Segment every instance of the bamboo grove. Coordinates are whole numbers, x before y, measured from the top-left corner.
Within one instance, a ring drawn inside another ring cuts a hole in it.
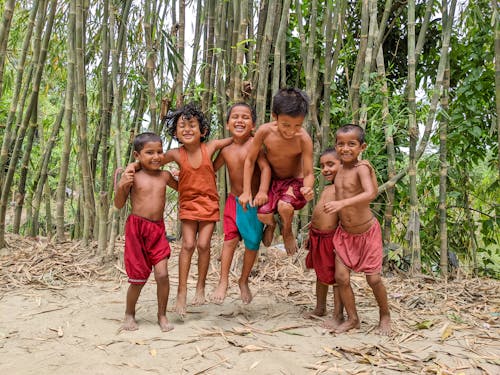
[[[259,0],[106,0],[95,2],[84,0],[2,0],[0,29],[0,248],[7,246],[6,233],[51,236],[54,240],[81,239],[84,247],[96,242],[98,255],[109,256],[125,215],[112,207],[113,171],[131,161],[131,138],[141,131],[149,130],[164,134],[160,117],[167,111],[194,100],[211,119],[214,137],[224,136],[225,111],[231,103],[244,100],[255,106],[259,124],[270,119],[271,96],[281,87],[296,86],[306,91],[312,100],[306,126],[313,139],[316,154],[332,144],[335,128],[346,123],[357,123],[366,129],[368,148],[363,157],[369,159],[376,168],[380,189],[372,208],[382,224],[387,260],[392,266],[413,272],[441,272],[445,277],[452,266],[498,276],[500,255],[499,213],[500,61],[500,18],[497,0],[460,1],[454,0],[384,0]],[[296,227],[298,232],[307,224],[311,206],[301,211]],[[219,180],[221,198],[225,195],[226,183],[222,173]],[[175,192],[167,201],[176,201]],[[318,191],[323,187],[318,175]]]

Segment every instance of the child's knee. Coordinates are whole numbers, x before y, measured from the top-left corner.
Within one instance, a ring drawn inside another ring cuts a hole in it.
[[[191,241],[183,241],[181,251],[184,251],[192,254],[194,251],[196,247],[196,243]]]
[[[162,284],[169,283],[169,279],[168,270],[155,270],[154,274],[155,280],[157,284]]]
[[[382,284],[382,280],[380,275],[378,274],[374,275],[366,275],[366,278],[367,282],[372,289],[375,288],[381,284]]]
[[[262,223],[266,225],[273,225],[273,220],[274,220],[272,212],[271,214],[260,214],[259,212],[258,216],[258,220]]]
[[[280,200],[278,203],[278,212],[283,218],[283,216],[287,216],[289,217],[293,216],[294,211],[294,207],[291,204]]]

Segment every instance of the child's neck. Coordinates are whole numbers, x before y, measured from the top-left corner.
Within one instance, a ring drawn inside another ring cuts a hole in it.
[[[252,136],[251,133],[250,135],[243,137],[237,137],[233,136],[233,143],[243,145],[241,144],[245,144]]]

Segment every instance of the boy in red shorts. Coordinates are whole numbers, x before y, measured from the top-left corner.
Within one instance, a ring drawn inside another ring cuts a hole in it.
[[[328,147],[320,156],[320,165],[321,173],[327,181],[333,183],[324,188],[319,200],[313,210],[309,232],[309,237],[307,247],[309,251],[306,257],[306,268],[314,268],[317,277],[316,284],[316,306],[314,310],[304,313],[303,318],[311,318],[311,316],[326,316],[326,303],[328,290],[330,285],[334,286],[333,290],[334,294],[334,307],[333,318],[324,322],[323,327],[330,329],[334,329],[343,322],[343,307],[339,293],[335,291],[335,257],[333,245],[333,238],[338,222],[338,215],[325,212],[325,203],[335,200],[335,187],[333,182],[341,164],[340,160],[337,155],[335,149]]]
[[[258,216],[260,221],[266,225],[262,241],[265,246],[269,246],[272,241],[276,223],[274,216],[276,211],[281,219],[281,232],[286,250],[288,255],[293,255],[297,250],[297,244],[292,229],[294,211],[302,208],[314,197],[313,150],[311,137],[302,126],[308,112],[309,100],[306,93],[296,88],[286,88],[278,91],[273,100],[272,113],[274,121],[261,125],[257,131],[245,161],[243,191],[239,198],[240,203],[245,210],[247,204],[257,205],[252,196],[251,183],[256,161],[261,151],[263,150],[271,168],[272,178],[271,185],[268,192],[268,202],[258,208]]]
[[[169,293],[168,259],[170,255],[170,247],[166,236],[163,218],[167,185],[177,190],[177,183],[169,172],[161,170],[161,158],[163,154],[162,139],[154,133],[141,133],[134,139],[134,156],[141,166],[140,170],[136,172],[133,165],[127,167],[123,173],[116,187],[114,203],[118,210],[124,206],[129,196],[132,209],[125,226],[125,243],[124,260],[129,283],[126,300],[126,309],[122,329],[127,330],[137,330],[138,326],[135,318],[136,306],[140,293],[148,278],[153,267],[157,288],[158,309],[157,316],[159,325],[162,331],[166,332],[173,329],[166,316],[166,312]]]
[[[355,328],[359,328],[360,324],[355,304],[354,296],[350,283],[350,271],[361,272],[365,273],[366,279],[374,294],[379,308],[379,321],[378,330],[381,335],[391,335],[391,322],[386,289],[381,278],[383,251],[381,229],[379,223],[370,210],[370,204],[377,194],[377,188],[373,181],[374,172],[372,167],[366,160],[358,161],[358,155],[367,148],[364,129],[357,125],[347,124],[336,131],[336,151],[342,163],[335,180],[336,199],[325,204],[325,213],[338,213],[340,224],[335,233],[333,241],[336,254],[335,271],[335,276],[341,298],[347,312],[348,318],[335,329],[336,334]]]

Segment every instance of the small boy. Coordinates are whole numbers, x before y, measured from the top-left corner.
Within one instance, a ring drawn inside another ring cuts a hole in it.
[[[125,316],[122,329],[127,330],[137,330],[138,326],[135,318],[136,306],[140,293],[148,278],[153,267],[157,288],[158,310],[157,314],[158,322],[162,331],[166,332],[173,329],[167,318],[166,313],[169,291],[168,259],[170,255],[170,247],[166,236],[163,216],[166,197],[166,185],[177,190],[177,183],[169,172],[161,170],[161,158],[163,154],[162,139],[154,133],[147,132],[138,135],[134,141],[134,156],[142,168],[136,172],[133,166],[127,167],[118,182],[114,199],[115,206],[120,209],[124,206],[129,196],[132,209],[125,226],[125,241],[124,262],[130,285],[127,292]]]
[[[313,186],[314,182],[313,167],[313,150],[311,137],[302,126],[308,112],[309,100],[304,92],[295,88],[282,89],[274,96],[273,101],[272,113],[274,121],[261,125],[257,131],[245,161],[243,194],[239,196],[240,203],[245,210],[247,202],[256,207],[258,202],[252,199],[251,182],[256,161],[262,147],[271,168],[272,176],[271,186],[268,193],[268,202],[257,209],[259,220],[266,225],[262,241],[265,246],[269,246],[272,241],[276,224],[274,214],[277,210],[281,220],[281,231],[288,256],[294,254],[297,249],[297,244],[292,231],[293,212],[302,208],[313,198]]]
[[[256,207],[249,207],[244,211],[237,197],[243,193],[243,169],[246,156],[253,142],[252,132],[254,128],[256,119],[255,111],[246,103],[235,103],[228,111],[226,122],[226,126],[233,138],[233,143],[223,148],[214,162],[214,169],[218,170],[225,162],[227,169],[231,187],[230,193],[227,198],[224,211],[224,242],[221,257],[221,272],[218,285],[213,294],[211,300],[217,304],[222,304],[226,296],[230,269],[235,250],[240,240],[244,240],[245,250],[241,275],[238,283],[240,288],[241,300],[246,304],[250,303],[253,297],[249,287],[249,276],[258,253],[263,232],[263,224],[258,220]],[[256,194],[254,202],[257,206],[267,203],[267,194],[271,177],[270,167],[261,151],[257,160],[259,168],[255,168],[251,182],[252,194]]]
[[[335,200],[335,187],[333,183],[336,175],[340,167],[341,163],[334,148],[327,148],[320,156],[320,165],[321,173],[327,181],[333,184],[325,187],[313,211],[310,226],[308,243],[307,247],[309,251],[306,257],[306,264],[307,268],[314,268],[317,276],[316,285],[316,306],[314,310],[303,315],[304,318],[311,318],[311,316],[322,316],[326,315],[326,303],[328,290],[330,285],[334,286],[334,306],[333,319],[327,320],[323,323],[324,328],[335,329],[343,322],[343,307],[339,293],[335,291],[335,256],[333,246],[333,238],[338,222],[338,214],[325,213],[325,203]]]
[[[354,296],[350,283],[350,270],[357,272],[364,272],[378,304],[380,318],[378,328],[380,335],[391,335],[391,323],[386,290],[381,278],[383,251],[382,238],[380,226],[370,209],[370,202],[377,196],[377,185],[373,181],[374,172],[370,164],[365,161],[358,161],[359,154],[366,149],[365,132],[359,125],[347,124],[336,131],[336,151],[342,163],[335,180],[336,200],[325,203],[325,213],[339,213],[340,224],[333,239],[336,254],[335,269],[335,278],[338,285],[341,298],[347,312],[348,318],[335,329],[336,333],[345,332],[353,328],[359,328],[360,324],[356,309]]]

